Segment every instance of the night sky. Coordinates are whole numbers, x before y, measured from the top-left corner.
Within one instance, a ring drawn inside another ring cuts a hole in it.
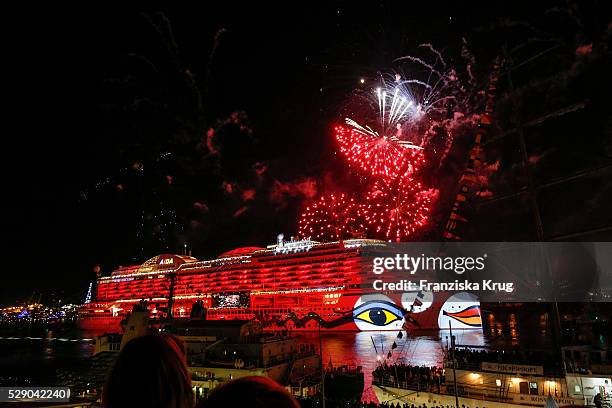
[[[300,208],[318,194],[345,184],[351,176],[334,152],[330,128],[340,120],[352,94],[370,86],[380,72],[390,72],[394,58],[417,52],[417,44],[431,43],[453,63],[460,63],[463,37],[477,60],[473,71],[483,81],[499,52],[527,42],[534,56],[538,37],[554,38],[556,46],[541,71],[516,76],[517,87],[551,77],[564,83],[546,88],[546,94],[523,94],[526,117],[531,105],[563,106],[587,99],[587,107],[566,123],[553,123],[539,130],[545,143],[531,146],[534,163],[554,152],[537,177],[558,177],[568,165],[559,155],[584,151],[578,161],[606,167],[611,158],[609,102],[609,51],[604,44],[611,28],[599,1],[586,2],[538,5],[526,18],[499,17],[482,8],[467,12],[435,7],[426,15],[412,16],[409,6],[399,7],[393,2],[291,6],[285,11],[264,8],[153,13],[95,13],[72,17],[60,14],[15,16],[4,39],[8,114],[3,135],[3,170],[2,231],[5,239],[0,304],[28,298],[34,292],[48,294],[55,291],[65,301],[82,301],[95,264],[108,274],[119,265],[136,264],[162,252],[182,252],[184,244],[201,260],[239,246],[263,246],[273,242],[277,234],[295,235]],[[575,231],[609,225],[610,217],[597,212],[610,203],[609,172],[588,181],[591,219],[579,218],[571,228]],[[515,173],[516,145],[492,145],[487,159],[501,161],[501,167],[489,188],[496,194],[505,193],[520,176]],[[550,237],[567,232],[555,221],[586,212],[578,207],[549,204],[558,198],[543,197],[544,218],[551,219]],[[518,227],[513,221],[506,232],[501,224],[497,234],[472,232],[471,239],[533,239],[532,234],[513,231]],[[436,223],[423,238],[434,239],[441,228]],[[512,213],[523,204],[514,204],[503,210]],[[576,73],[563,78],[554,69]],[[584,143],[582,150],[574,148],[577,137]],[[445,215],[447,203],[441,203],[438,212]],[[499,128],[511,128],[501,117]]]

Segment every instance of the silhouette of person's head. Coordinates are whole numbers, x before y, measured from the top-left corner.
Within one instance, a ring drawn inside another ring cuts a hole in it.
[[[130,340],[123,348],[109,374],[102,396],[102,406],[106,408],[132,407],[179,408],[193,408],[193,392],[191,386],[191,379],[186,365],[184,343],[178,338],[171,335],[157,334],[150,334]]]
[[[281,386],[270,378],[255,376],[248,376],[227,383],[215,389],[208,398],[198,405],[198,408],[219,408],[238,407],[261,408],[299,408],[300,406],[293,396],[292,396]]]

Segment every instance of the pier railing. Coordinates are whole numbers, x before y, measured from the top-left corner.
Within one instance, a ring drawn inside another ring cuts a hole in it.
[[[398,388],[416,392],[428,392],[446,395],[455,395],[453,385],[443,383],[437,384],[420,382],[392,381],[388,379],[373,377],[372,384],[382,387],[387,387]],[[457,394],[461,397],[465,397],[475,399],[485,399],[503,402],[513,400],[506,395],[502,395],[499,389],[488,387],[474,387],[458,385],[457,390]]]
[[[380,386],[392,387],[417,391],[422,392],[438,392],[438,393],[442,391],[443,385],[423,382],[417,381],[394,381],[387,378],[383,378],[374,376],[372,379],[372,384]]]
[[[534,394],[512,393],[503,388],[487,385],[475,385],[459,382],[457,385],[457,395],[464,398],[522,404],[544,404],[549,395],[545,393]],[[426,392],[444,395],[454,396],[455,392],[453,384],[442,382],[437,384],[430,381],[426,382],[418,381],[400,381],[393,380],[388,377],[382,378],[378,376],[374,376],[372,380],[372,384],[380,387],[386,387],[397,388],[407,390],[409,394],[413,393]],[[554,395],[555,400],[561,405],[581,405],[581,399],[577,399],[562,393],[559,395]]]
[[[468,371],[472,371],[477,372],[482,370],[482,362],[467,362],[458,360],[456,363],[456,369]],[[549,367],[543,365],[543,375],[550,377],[557,377],[562,378],[565,376],[565,372],[561,366]],[[453,367],[453,361],[448,359],[444,361],[444,367],[448,369]],[[530,365],[530,362],[526,361],[518,361],[513,364],[522,365]]]

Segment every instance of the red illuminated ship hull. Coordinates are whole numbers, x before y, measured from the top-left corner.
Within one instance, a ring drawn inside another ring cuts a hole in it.
[[[201,309],[207,319],[258,319],[267,331],[342,331],[399,330],[407,326],[413,329],[430,329],[448,328],[448,321],[457,329],[481,329],[479,304],[476,298],[431,292],[381,293],[373,290],[365,270],[367,260],[361,250],[368,245],[385,245],[379,241],[351,240],[340,243],[319,243],[304,241],[262,248],[245,248],[225,253],[215,260],[201,261],[188,257],[173,255],[160,255],[139,266],[119,269],[108,277],[98,279],[95,301],[82,307],[80,315],[80,325],[85,329],[100,331],[117,331],[122,320],[135,304],[146,305],[153,319],[167,317],[169,306],[175,319],[187,318]],[[197,301],[200,308],[193,308]]]

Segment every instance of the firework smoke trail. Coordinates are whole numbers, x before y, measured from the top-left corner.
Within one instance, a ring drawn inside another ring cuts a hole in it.
[[[437,70],[431,65],[426,62],[420,58],[408,55],[406,56],[400,57],[394,60],[394,62],[406,61],[406,60],[414,62],[419,64],[429,69],[431,73],[436,74],[440,79],[444,76],[442,73]]]
[[[213,46],[209,55],[206,74],[206,81],[207,91],[210,87],[210,85],[212,74],[212,70],[215,59],[215,56],[219,47],[221,37],[227,32],[227,28],[221,27],[215,34],[213,42]]]
[[[448,66],[441,53],[437,50],[429,43],[419,45],[419,47],[427,50],[436,56],[436,62],[430,63],[421,58],[410,55],[405,56],[395,59],[394,62],[407,62],[416,64],[427,69],[427,81],[410,79],[409,83],[414,83],[423,86],[424,90],[420,103],[425,111],[428,112],[433,109],[441,111],[445,108],[433,106],[439,103],[457,98],[457,93],[462,89],[456,70]],[[472,80],[471,67],[475,62],[473,57],[467,48],[466,43],[464,39],[462,51],[462,57],[466,59],[468,73]],[[438,68],[439,64],[442,67]]]
[[[467,42],[463,38],[461,54],[466,66],[461,71],[462,75],[458,74],[455,68],[447,63],[442,54],[429,43],[422,44],[418,47],[433,55],[434,59],[409,55],[398,58],[394,62],[401,64],[401,72],[407,73],[407,78],[402,81],[399,74],[395,74],[395,83],[383,82],[383,90],[392,87],[400,87],[400,93],[408,95],[413,99],[414,106],[400,122],[398,128],[398,138],[409,140],[414,144],[422,147],[427,151],[437,151],[435,160],[440,167],[453,146],[455,136],[460,132],[468,127],[474,126],[478,119],[473,109],[473,100],[476,96],[476,82],[471,69],[475,63],[475,59],[467,47]],[[439,135],[445,135],[442,144],[442,150],[439,149]],[[415,78],[414,72],[421,72]],[[438,135],[436,139],[431,138]]]
[[[425,44],[420,44],[419,47],[424,48],[426,48],[436,55],[438,59],[442,64],[445,69],[447,65],[441,53],[433,47],[431,43],[423,43]]]

